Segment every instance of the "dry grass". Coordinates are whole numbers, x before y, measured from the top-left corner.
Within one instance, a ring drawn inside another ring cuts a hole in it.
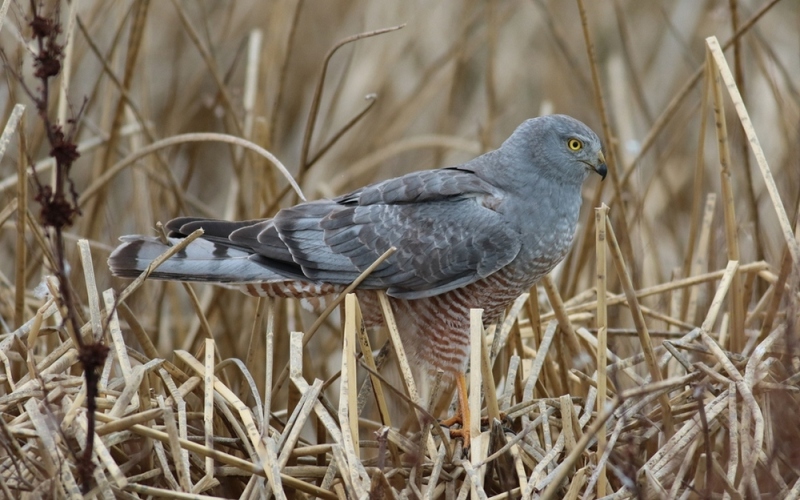
[[[800,5],[790,1],[627,1],[396,2],[275,0],[271,2],[112,2],[85,0],[62,5],[66,61],[49,100],[49,115],[64,123],[88,100],[75,136],[82,155],[72,168],[83,214],[65,234],[70,286],[76,293],[80,333],[63,321],[60,286],[50,278],[57,254],[39,222],[35,185],[19,175],[32,161],[44,181],[53,175],[44,130],[20,81],[7,70],[0,87],[3,132],[0,149],[0,489],[7,498],[81,496],[80,463],[88,429],[86,388],[76,343],[99,339],[111,348],[98,383],[92,497],[174,497],[467,498],[800,498],[800,358],[798,354],[798,205],[800,201],[800,64],[798,60]],[[437,397],[451,392],[435,382],[423,392],[407,373],[392,388],[378,369],[383,357],[372,353],[388,340],[390,359],[405,360],[391,317],[386,331],[363,333],[357,301],[351,295],[324,317],[308,314],[292,301],[267,303],[216,287],[110,279],[105,262],[119,235],[153,232],[154,223],[187,213],[238,219],[264,216],[299,199],[277,166],[283,164],[309,199],[330,196],[388,176],[462,161],[497,145],[522,119],[550,111],[575,115],[603,134],[611,173],[606,183],[588,186],[577,242],[563,265],[509,309],[506,320],[484,333],[475,310],[469,398],[475,417],[483,411],[491,423],[469,422],[476,435],[469,454],[429,417]],[[33,91],[28,2],[3,0],[0,4],[0,42],[11,67]],[[331,50],[349,36],[404,24],[402,29],[360,38]]]

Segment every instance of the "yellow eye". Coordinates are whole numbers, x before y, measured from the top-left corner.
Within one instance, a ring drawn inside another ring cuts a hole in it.
[[[579,151],[583,146],[582,142],[578,139],[572,138],[567,141],[567,144],[570,150],[575,151]]]

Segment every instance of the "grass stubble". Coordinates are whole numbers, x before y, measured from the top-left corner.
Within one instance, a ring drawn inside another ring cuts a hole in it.
[[[800,437],[793,422],[798,410],[798,214],[797,137],[800,97],[791,78],[800,68],[780,60],[798,36],[784,31],[800,11],[789,2],[764,1],[751,13],[734,0],[718,10],[679,2],[615,2],[613,7],[539,1],[380,10],[367,1],[323,7],[287,0],[252,11],[240,4],[71,2],[62,21],[51,3],[35,7],[62,25],[63,60],[43,107],[25,41],[34,5],[5,1],[0,7],[5,102],[0,150],[0,412],[0,488],[5,496],[94,496],[394,498],[796,498],[800,497]],[[519,121],[546,109],[572,114],[602,129],[611,180],[589,193],[576,244],[563,265],[513,304],[504,319],[484,332],[479,309],[472,312],[469,402],[474,440],[468,453],[437,424],[440,396],[450,392],[435,379],[427,392],[420,391],[385,295],[380,300],[387,326],[381,333],[363,330],[356,296],[343,292],[320,316],[304,312],[292,301],[253,300],[220,288],[149,282],[145,274],[129,284],[110,280],[104,263],[115,237],[185,213],[245,218],[269,215],[294,200],[334,195],[372,180],[430,165],[453,163],[490,147]],[[75,183],[80,216],[69,229],[46,228],[36,210],[37,179]],[[80,157],[71,171],[47,156],[51,113],[57,126],[69,125]],[[90,377],[86,377],[86,343],[109,349]],[[386,362],[399,364],[400,385],[389,383],[379,367]],[[668,67],[652,67],[649,60],[674,62]],[[41,110],[31,114],[29,96]]]

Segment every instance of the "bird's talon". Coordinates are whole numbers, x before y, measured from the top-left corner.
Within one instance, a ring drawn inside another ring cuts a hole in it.
[[[451,438],[461,438],[463,441],[463,449],[469,448],[471,439],[470,433],[468,428],[463,427],[458,429],[450,429],[450,434]]]
[[[452,427],[453,425],[460,424],[463,428],[463,420],[459,414],[457,414],[449,418],[441,420],[438,424],[442,427]]]

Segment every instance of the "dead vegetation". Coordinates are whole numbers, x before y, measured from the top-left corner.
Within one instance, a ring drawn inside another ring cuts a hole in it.
[[[0,45],[5,55],[0,153],[0,490],[6,498],[111,497],[527,498],[799,498],[800,492],[798,305],[800,171],[798,65],[800,6],[790,1],[625,1],[400,2],[275,0],[271,2],[84,2],[0,2]],[[576,245],[562,266],[510,307],[505,320],[483,333],[475,310],[469,396],[475,437],[468,454],[434,421],[435,396],[422,401],[390,317],[386,331],[364,332],[353,295],[322,316],[307,314],[293,300],[267,303],[216,287],[110,279],[104,262],[120,234],[152,233],[155,221],[188,214],[244,219],[267,216],[302,196],[288,182],[293,178],[308,198],[331,196],[390,175],[458,162],[497,145],[522,119],[546,112],[571,113],[604,136],[611,175],[605,183],[589,186]],[[80,154],[69,171],[81,213],[60,237],[42,211],[32,168],[42,184],[57,183],[58,163],[51,159],[53,124],[63,126]],[[60,23],[64,58],[43,106],[31,26],[34,10]],[[108,346],[93,386],[82,345]],[[405,376],[391,385],[377,368],[386,351]]]

